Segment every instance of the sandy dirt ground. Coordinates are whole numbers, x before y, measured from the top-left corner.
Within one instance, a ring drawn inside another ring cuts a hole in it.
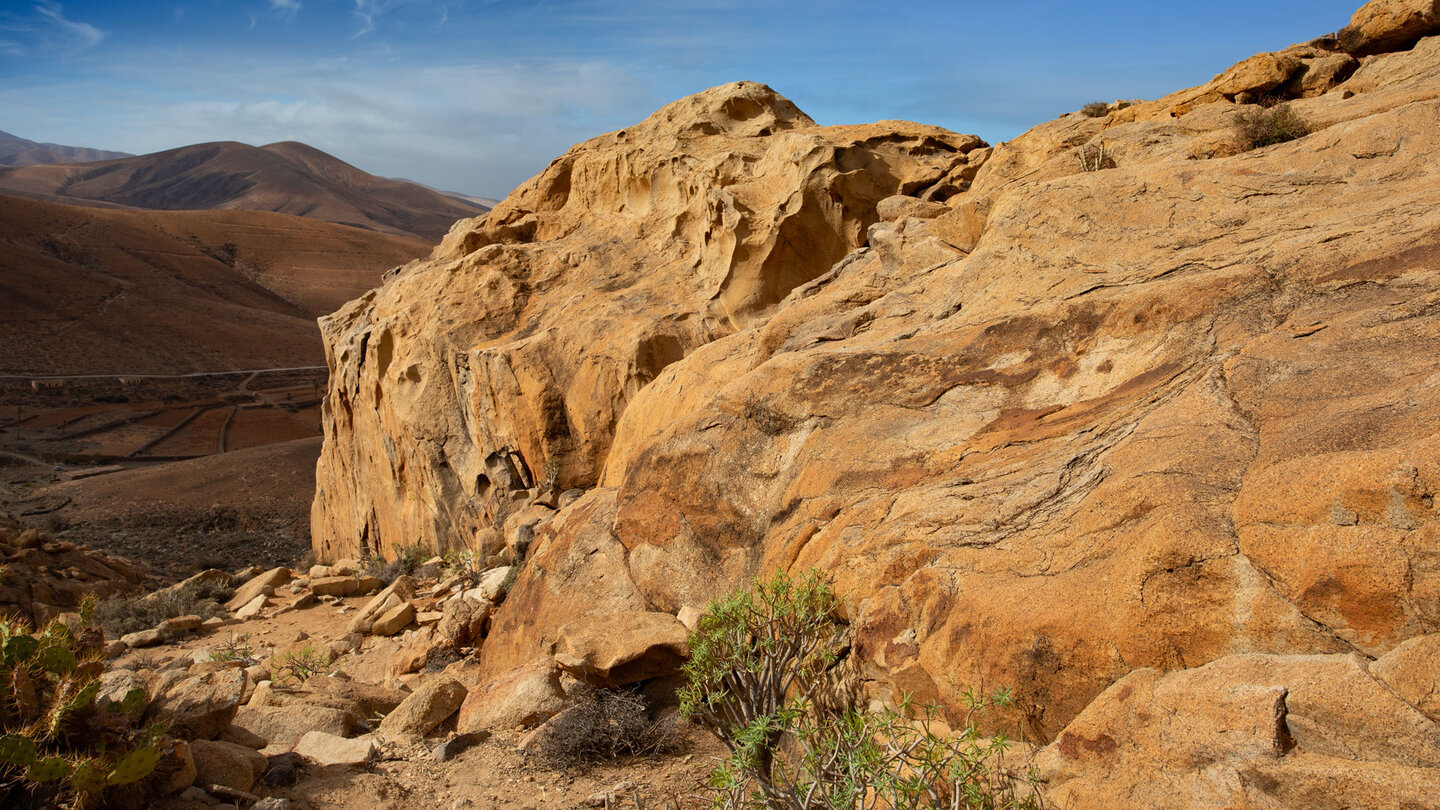
[[[615,793],[614,809],[640,806],[648,810],[697,809],[709,805],[704,796],[704,780],[724,750],[716,740],[698,727],[688,727],[676,750],[662,755],[627,758],[568,772],[545,766],[536,753],[517,747],[526,734],[518,729],[501,731],[445,763],[436,763],[430,749],[454,733],[454,716],[419,744],[381,742],[381,757],[366,768],[320,767],[310,769],[296,785],[272,788],[256,786],[257,795],[287,798],[298,808],[373,808],[377,810],[446,810],[450,808],[479,808],[499,810],[536,810],[598,806],[590,801],[622,784],[630,785]],[[324,647],[346,635],[346,624],[371,597],[352,597],[334,605],[320,603],[272,617],[235,623],[177,644],[132,651],[116,663],[140,656],[157,664],[180,655],[204,655],[230,639],[243,639],[261,659],[305,646]],[[366,636],[359,650],[341,655],[327,668],[361,682],[384,683],[387,659],[401,644],[401,639]],[[444,673],[460,680],[475,661],[462,658],[444,667]],[[440,671],[426,671],[390,682],[417,686],[423,679],[437,677]],[[277,608],[283,608],[291,599],[276,598]]]

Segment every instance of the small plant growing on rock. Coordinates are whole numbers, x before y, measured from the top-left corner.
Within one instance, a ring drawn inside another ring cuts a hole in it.
[[[1236,113],[1234,128],[1242,150],[1246,151],[1295,140],[1311,133],[1311,128],[1307,122],[1286,103],[1270,107],[1257,106]]]
[[[80,620],[73,629],[55,620],[37,631],[23,621],[0,617],[0,745],[0,805],[7,807],[45,806],[65,802],[77,808],[97,807],[108,787],[133,784],[147,777],[160,761],[165,730],[162,723],[136,730],[127,716],[146,702],[146,692],[138,687],[103,709],[97,706],[103,671],[102,634],[91,625],[95,602],[89,598],[81,605]]]
[[[469,578],[483,571],[484,560],[478,551],[471,549],[449,549],[444,554],[444,567],[454,574]]]
[[[988,709],[1007,705],[1008,694],[1000,691],[985,699],[969,692],[962,697],[969,710],[962,728],[953,734],[937,722],[938,707],[928,705],[917,719],[914,705],[907,697],[898,708],[873,713],[819,708],[812,699],[843,648],[844,628],[834,614],[840,600],[815,571],[794,580],[783,572],[768,581],[757,581],[751,591],[733,594],[714,603],[690,638],[691,658],[684,670],[688,685],[681,691],[682,713],[696,719],[719,738],[731,754],[710,775],[717,809],[730,810],[843,810],[945,808],[973,810],[1008,810],[1042,806],[1034,774],[1005,767],[1003,759],[1012,742],[1002,735],[983,735],[972,718]]]
[[[514,558],[505,577],[499,586],[500,596],[502,600],[511,592],[519,576],[526,559],[528,548],[517,548]]]
[[[1116,164],[1112,156],[1107,154],[1104,142],[1092,145],[1088,144],[1081,146],[1075,151],[1083,172],[1096,172],[1110,168],[1115,168]]]
[[[249,634],[242,634],[238,636],[232,634],[228,639],[211,652],[210,659],[217,662],[228,663],[236,663],[244,667],[254,666],[260,662],[249,642]]]
[[[329,662],[320,650],[310,645],[306,645],[301,648],[283,653],[272,658],[269,665],[274,683],[280,686],[293,686],[302,684],[310,678],[323,672]]]
[[[1081,107],[1080,112],[1087,117],[1096,118],[1105,116],[1109,114],[1110,105],[1102,101],[1093,101]]]

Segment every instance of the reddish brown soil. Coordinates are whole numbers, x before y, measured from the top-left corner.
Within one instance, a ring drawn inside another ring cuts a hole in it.
[[[129,558],[157,580],[173,580],[207,567],[238,568],[253,564],[273,565],[293,563],[309,553],[309,509],[319,448],[317,382],[296,384],[302,375],[285,374],[205,380],[151,380],[133,389],[91,381],[86,388],[30,394],[36,401],[19,407],[20,425],[15,424],[16,405],[0,407],[0,480],[0,511],[44,528],[61,538],[81,542]],[[82,396],[122,402],[79,402],[66,398]],[[223,432],[226,452],[219,452]]]
[[[71,481],[53,482],[53,472],[43,467],[3,467],[9,509],[42,504],[65,504],[61,509],[30,519],[45,526],[57,537],[83,543],[129,559],[158,580],[176,580],[208,566],[233,570],[250,565],[272,566],[297,562],[309,553],[309,508],[314,486],[314,470],[321,439],[308,438],[176,462],[127,469]]]
[[[315,319],[378,284],[384,271],[429,252],[429,242],[410,236],[395,236],[286,215],[243,211],[162,212],[101,210],[0,196],[0,323],[0,373],[32,375],[158,373],[323,365],[323,351]]]

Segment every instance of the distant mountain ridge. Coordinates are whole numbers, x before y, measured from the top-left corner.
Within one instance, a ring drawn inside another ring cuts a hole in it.
[[[325,361],[315,319],[376,285],[385,271],[425,254],[430,247],[424,239],[357,229],[299,217],[259,211],[134,211],[63,205],[0,194],[0,325],[0,372],[30,374],[104,373],[118,370],[165,373],[268,366],[319,365]]]
[[[381,232],[437,240],[455,221],[485,212],[486,207],[444,195],[414,183],[377,177],[313,147],[297,142],[281,142],[258,147],[236,142],[208,142],[145,155],[81,164],[32,165],[0,169],[0,192],[64,204],[161,210],[248,210],[278,212]]]
[[[23,138],[0,130],[0,166],[26,166],[39,164],[80,163],[134,157],[129,153],[38,142]]]

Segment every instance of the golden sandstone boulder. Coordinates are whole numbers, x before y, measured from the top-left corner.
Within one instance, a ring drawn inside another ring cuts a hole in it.
[[[313,519],[318,554],[326,559],[418,541],[436,547],[465,546],[481,529],[498,527],[521,506],[512,495],[527,488],[593,486],[609,454],[615,426],[631,397],[670,364],[702,345],[763,319],[794,287],[810,281],[864,242],[880,199],[926,187],[964,163],[981,141],[933,127],[896,123],[822,129],[763,84],[737,83],[674,102],[637,126],[579,144],[481,219],[458,223],[430,259],[403,267],[389,282],[321,322],[334,377],[326,411],[327,435]]]
[[[1372,661],[1440,628],[1440,370],[1440,37],[1356,58],[1330,40],[1294,47],[1205,86],[1094,118],[1071,113],[999,146],[908,122],[823,128],[762,85],[729,85],[671,104],[640,125],[576,146],[482,220],[459,223],[430,260],[404,267],[381,287],[323,322],[333,372],[313,525],[317,554],[327,559],[421,541],[435,548],[462,546],[553,490],[588,489],[538,528],[479,654],[489,679],[553,652],[565,625],[602,614],[691,611],[767,570],[823,568],[846,596],[865,692],[883,700],[902,690],[962,712],[961,689],[1012,685],[1022,731],[1055,747],[1048,765],[1076,806],[1102,806],[1132,766],[1130,748],[1162,750],[1172,737],[1236,729],[1215,773],[1254,773],[1250,787],[1206,783],[1203,806],[1258,798],[1300,807],[1340,764],[1387,797],[1407,779],[1433,780],[1434,723],[1425,680],[1434,646],[1412,646],[1386,667],[1400,685],[1377,691]],[[1243,152],[1232,131],[1243,93],[1278,91],[1317,131],[1294,142]],[[1124,721],[1116,687],[1128,683],[1150,715]],[[1376,730],[1400,718],[1406,737],[1375,748]],[[1078,155],[1103,144],[1110,162],[1086,172]],[[1193,776],[1210,766],[1182,750],[1175,762]],[[1164,790],[1134,787],[1136,802],[1163,805]],[[1190,705],[1194,712],[1166,727],[1160,708]],[[1312,693],[1319,716],[1295,710]],[[1115,749],[1086,748],[1103,731]],[[1284,796],[1253,780],[1284,781]],[[1104,766],[1080,773],[1076,756]]]
[[[1352,53],[1364,55],[1404,49],[1420,37],[1440,33],[1440,4],[1433,0],[1373,0],[1356,11],[1349,24],[1336,34],[1341,46]]]
[[[1132,671],[1096,699],[1037,759],[1053,802],[1062,807],[1432,807],[1440,785],[1440,727],[1390,690],[1357,654],[1324,656],[1233,655],[1195,669],[1163,674],[1149,668]]]

